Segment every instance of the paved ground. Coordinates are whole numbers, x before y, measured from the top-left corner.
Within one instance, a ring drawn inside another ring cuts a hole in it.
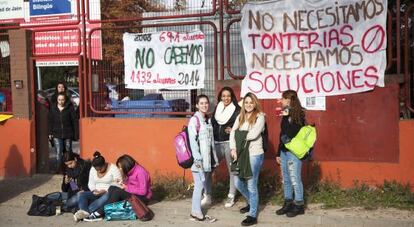
[[[155,203],[149,206],[154,210],[156,216],[152,221],[144,223],[137,221],[126,221],[108,222],[104,221],[92,223],[81,222],[77,223],[74,222],[71,214],[64,214],[59,216],[47,217],[32,217],[25,215],[30,205],[32,194],[43,195],[55,191],[59,191],[61,177],[56,175],[36,175],[33,177],[0,181],[0,227],[23,226],[39,227],[48,226],[126,226],[178,226],[182,227],[189,226],[240,226],[240,222],[245,217],[237,211],[243,204],[238,202],[233,208],[227,209],[221,204],[217,204],[208,210],[208,214],[218,219],[216,223],[196,223],[189,220],[189,212],[191,204],[191,200],[169,201],[164,201]],[[369,211],[359,208],[351,208],[331,210],[323,210],[317,205],[309,205],[305,215],[294,218],[281,217],[274,214],[274,212],[279,206],[267,205],[261,207],[258,226],[368,226],[372,227],[383,226],[385,227],[394,226],[402,227],[407,226],[414,227],[414,211],[404,211],[393,209],[382,209]]]

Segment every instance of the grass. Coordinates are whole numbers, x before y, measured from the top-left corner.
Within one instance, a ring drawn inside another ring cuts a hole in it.
[[[414,193],[410,192],[410,184],[401,184],[394,181],[386,181],[381,185],[371,186],[355,181],[353,187],[349,189],[342,189],[337,182],[329,181],[320,181],[318,171],[310,171],[315,174],[307,177],[307,182],[304,182],[305,198],[307,204],[317,203],[322,204],[322,208],[328,209],[333,208],[356,207],[362,207],[369,210],[380,208],[394,208],[408,210],[414,210]],[[192,192],[192,182],[183,182],[182,176],[156,176],[153,181],[153,191],[156,200],[173,200],[191,198]],[[259,184],[260,202],[264,204],[277,204],[281,205],[283,202],[283,187],[281,183],[280,176],[272,174],[268,172],[262,172],[260,177]],[[222,202],[226,199],[229,187],[228,180],[221,181],[213,178],[213,197],[216,202]]]

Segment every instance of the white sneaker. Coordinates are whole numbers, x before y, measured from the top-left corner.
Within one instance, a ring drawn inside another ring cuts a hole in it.
[[[233,206],[235,204],[235,200],[234,196],[230,196],[230,194],[227,198],[226,202],[224,206],[227,208],[229,208]]]
[[[98,214],[100,213],[95,212],[93,213],[87,217],[83,219],[85,220],[83,221],[90,222],[100,221],[104,219]]]
[[[74,215],[74,220],[77,222],[82,220],[86,218],[90,215],[89,212],[82,210],[78,210]]]
[[[204,196],[202,200],[201,201],[201,206],[203,207],[210,206],[212,202],[211,195],[204,194]]]

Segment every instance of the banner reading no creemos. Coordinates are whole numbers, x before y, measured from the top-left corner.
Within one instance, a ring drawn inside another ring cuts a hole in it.
[[[241,95],[244,96],[248,92],[252,92],[262,99],[280,98],[283,91],[290,89],[298,91],[299,96],[305,97],[318,96],[326,96],[355,93],[374,89],[375,86],[384,87],[384,73],[386,66],[386,30],[387,0],[343,0],[339,1],[323,0],[318,1],[310,0],[279,0],[263,3],[247,3],[242,10],[241,34],[245,56],[246,68],[246,75],[242,83]]]
[[[124,33],[123,38],[124,48],[125,78],[126,87],[134,89],[196,89],[204,87],[205,67],[205,50],[204,45],[205,35],[200,31],[196,31],[187,33],[183,33],[172,31],[165,31],[156,33],[138,33],[134,34],[128,33]]]

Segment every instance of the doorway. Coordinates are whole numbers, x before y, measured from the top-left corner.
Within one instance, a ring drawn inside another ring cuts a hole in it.
[[[36,99],[35,103],[36,119],[36,139],[37,161],[37,173],[55,173],[59,172],[57,160],[57,155],[53,140],[49,139],[48,120],[49,112],[53,105],[56,105],[56,100],[53,100],[56,90],[56,85],[63,82],[67,88],[66,93],[74,109],[78,119],[79,119],[79,104],[80,102],[78,76],[78,66],[57,66],[53,64],[44,64],[42,61],[42,64],[36,64],[35,71],[35,81]],[[79,144],[79,140],[75,141],[72,141],[72,151],[79,154],[80,153]]]

